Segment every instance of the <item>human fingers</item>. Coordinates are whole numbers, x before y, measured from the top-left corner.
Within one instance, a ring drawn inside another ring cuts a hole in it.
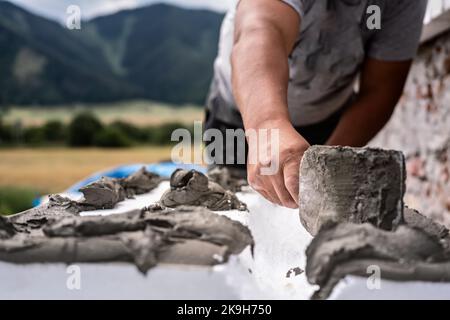
[[[283,172],[280,170],[276,175],[272,175],[270,179],[270,180],[279,200],[280,200],[282,206],[290,208],[294,208],[293,209],[298,207],[297,203],[291,195],[287,188],[286,187],[284,181]]]
[[[284,184],[290,195],[297,205],[298,208],[299,200],[299,176],[300,158],[298,157],[296,158],[292,158],[284,164],[283,170]]]

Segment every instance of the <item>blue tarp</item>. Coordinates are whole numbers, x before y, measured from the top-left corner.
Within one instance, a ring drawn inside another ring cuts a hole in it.
[[[201,172],[206,173],[206,168],[201,166],[188,164],[176,164],[172,162],[161,162],[163,163],[147,164],[138,164],[121,166],[105,171],[96,173],[81,181],[75,184],[63,193],[75,196],[81,195],[78,190],[83,187],[93,182],[98,180],[102,177],[119,178],[123,178],[128,176],[140,169],[141,167],[145,166],[148,171],[158,174],[162,177],[169,178],[174,171],[179,168],[189,170],[194,169]],[[42,198],[40,198],[35,200],[33,204],[36,206],[40,205],[42,202]]]

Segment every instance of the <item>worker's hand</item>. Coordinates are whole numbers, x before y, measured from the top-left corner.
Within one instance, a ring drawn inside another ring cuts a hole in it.
[[[310,145],[293,127],[289,121],[268,121],[255,128],[257,132],[268,130],[268,143],[261,141],[262,136],[258,134],[258,144],[254,139],[248,138],[249,149],[247,170],[248,172],[248,182],[253,188],[271,202],[280,205],[291,208],[298,208],[299,184],[299,169],[301,158]],[[270,142],[271,130],[278,130],[279,138],[279,142],[277,146]],[[277,168],[273,172],[267,173],[269,167],[273,167]]]

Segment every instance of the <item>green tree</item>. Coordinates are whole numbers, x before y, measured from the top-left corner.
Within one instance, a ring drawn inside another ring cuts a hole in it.
[[[12,143],[14,137],[13,132],[11,126],[8,125],[4,123],[2,118],[0,116],[0,145]]]
[[[70,146],[76,147],[93,146],[96,134],[102,130],[102,124],[96,116],[89,112],[83,112],[74,117],[69,126],[68,133],[69,137],[68,141]]]
[[[55,120],[51,120],[46,123],[43,127],[43,131],[46,141],[51,142],[63,142],[66,140],[67,136],[67,130],[65,126],[61,121]]]
[[[154,127],[147,127],[147,141],[152,144],[157,145],[169,145],[175,143],[171,141],[172,132],[177,129],[181,129],[183,128],[192,131],[192,129],[187,127],[181,123],[167,123]]]
[[[24,130],[23,140],[25,144],[35,146],[40,146],[45,144],[46,140],[45,134],[43,128],[41,127],[29,127]]]
[[[145,142],[147,137],[145,130],[144,130],[139,127],[127,122],[118,120],[119,121],[112,122],[111,127],[116,128],[119,130],[131,140],[138,142]]]
[[[94,142],[96,146],[108,148],[123,148],[132,146],[132,141],[120,130],[117,127],[109,126],[104,128],[96,134]]]

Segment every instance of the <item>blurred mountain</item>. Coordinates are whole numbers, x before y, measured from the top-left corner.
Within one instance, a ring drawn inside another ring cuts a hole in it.
[[[83,22],[81,30],[69,30],[57,23],[33,14],[17,6],[5,1],[0,1],[0,105],[17,104],[53,104],[77,102],[104,102],[136,98],[141,98],[170,103],[203,103],[207,92],[212,74],[212,68],[217,49],[220,25],[223,15],[208,10],[190,10],[162,4],[129,10]]]

